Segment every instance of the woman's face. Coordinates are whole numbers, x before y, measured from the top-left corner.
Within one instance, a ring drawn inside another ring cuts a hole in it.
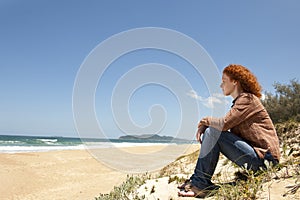
[[[222,78],[222,82],[220,86],[222,89],[224,95],[226,96],[230,95],[234,92],[236,85],[236,81],[230,79],[229,75],[228,77],[225,73],[223,73]]]

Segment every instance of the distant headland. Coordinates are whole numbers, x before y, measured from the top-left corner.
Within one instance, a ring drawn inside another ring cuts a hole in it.
[[[160,142],[192,142],[189,140],[179,138],[175,138],[171,136],[161,136],[157,134],[143,134],[141,135],[129,135],[121,136],[117,139],[124,140],[130,140],[139,141]]]

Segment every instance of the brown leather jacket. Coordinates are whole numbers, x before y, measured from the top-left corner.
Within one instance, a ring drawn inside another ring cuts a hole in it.
[[[229,111],[224,117],[220,118],[209,118],[209,125],[217,129],[224,131],[230,130],[233,133],[244,139],[246,141],[254,148],[260,158],[264,158],[265,154],[269,151],[275,159],[279,161],[280,157],[279,140],[275,129],[271,119],[269,115],[258,97],[250,93],[242,93],[233,101],[233,105]]]

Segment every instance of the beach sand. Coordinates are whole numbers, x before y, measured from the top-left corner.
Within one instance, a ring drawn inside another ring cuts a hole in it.
[[[114,186],[120,185],[126,178],[128,171],[119,169],[122,165],[111,167],[95,158],[88,150],[67,150],[65,151],[35,152],[10,154],[0,153],[0,199],[12,199],[16,200],[20,199],[24,200],[33,199],[53,200],[64,199],[93,199],[101,193],[108,193],[112,190]],[[111,159],[116,161],[126,159],[129,163],[138,163],[147,165],[153,158],[150,156],[165,148],[165,146],[146,146],[142,147],[130,147],[119,149],[115,151],[111,149],[99,149],[98,152],[103,152],[107,158],[111,157]],[[170,145],[167,151],[178,153],[183,152],[183,154],[190,153],[200,147],[193,145]],[[155,159],[164,164],[167,158],[163,156]],[[123,153],[125,152],[126,157],[124,158]],[[141,157],[141,161],[136,159]],[[139,157],[134,156],[139,154]],[[149,157],[151,159],[144,159]]]

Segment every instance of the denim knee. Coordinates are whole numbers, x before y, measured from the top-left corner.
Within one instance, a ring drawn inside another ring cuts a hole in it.
[[[207,135],[213,137],[217,139],[219,138],[222,132],[219,130],[212,127],[209,127],[205,130],[204,135],[205,137]]]

